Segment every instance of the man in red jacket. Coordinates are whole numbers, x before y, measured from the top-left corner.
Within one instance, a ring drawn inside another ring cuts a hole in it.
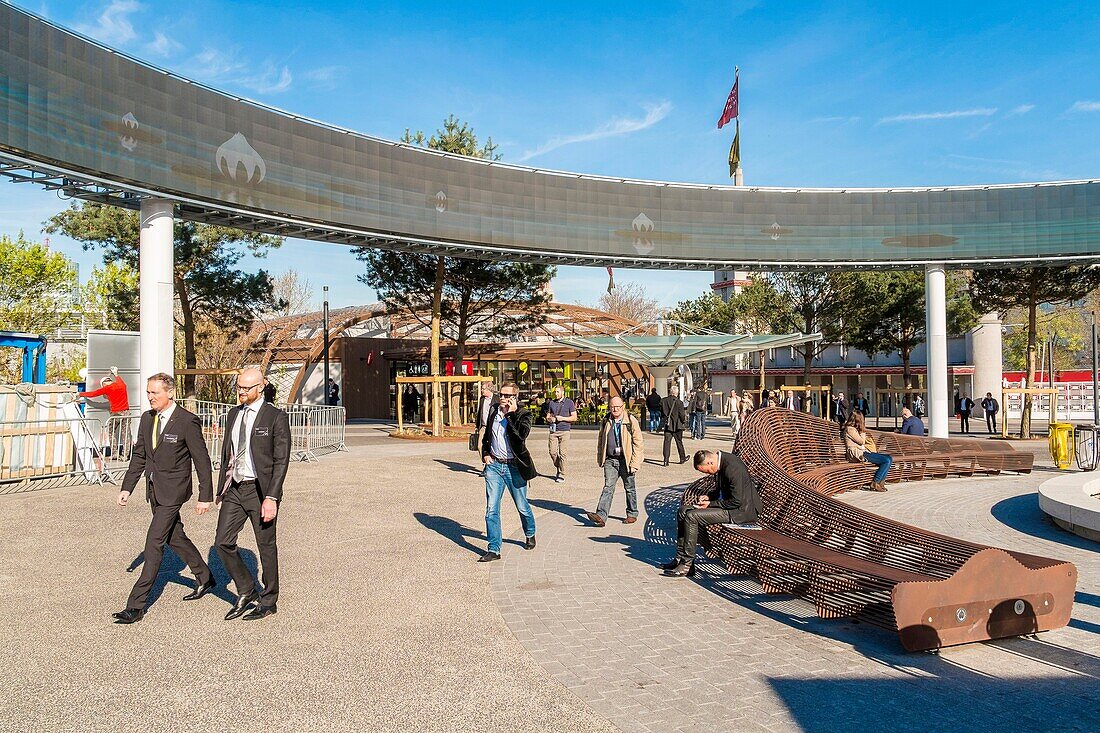
[[[104,396],[108,398],[110,413],[117,413],[129,411],[127,386],[121,377],[109,374],[100,380],[100,389],[89,392],[79,392],[77,397],[86,398]]]

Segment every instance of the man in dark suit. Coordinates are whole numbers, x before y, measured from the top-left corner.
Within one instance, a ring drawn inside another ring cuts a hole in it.
[[[675,439],[681,463],[686,462],[687,456],[683,442],[683,432],[687,423],[687,414],[683,403],[679,397],[679,386],[672,386],[669,395],[662,399],[660,407],[664,426],[664,439],[663,448],[664,466],[668,466],[672,441]]]
[[[509,491],[519,513],[526,538],[525,549],[534,549],[536,529],[534,515],[527,499],[527,483],[538,474],[525,443],[532,427],[532,417],[529,411],[518,404],[518,385],[506,382],[500,389],[499,403],[490,409],[481,445],[487,498],[486,519],[488,542],[487,551],[478,562],[499,561],[502,542],[500,518],[500,504],[505,488]]]
[[[132,590],[124,610],[113,614],[118,624],[131,624],[143,619],[148,597],[160,569],[164,545],[168,544],[196,575],[196,589],[182,600],[197,600],[214,587],[211,570],[185,532],[180,516],[180,509],[192,496],[192,464],[199,478],[199,499],[194,510],[199,516],[207,512],[213,499],[211,461],[203,438],[200,420],[196,415],[175,404],[175,379],[168,374],[158,373],[147,381],[147,395],[151,408],[141,416],[136,442],[117,502],[119,506],[126,507],[130,496],[143,472],[146,478],[146,497],[152,511],[152,519],[146,538],[142,571]]]
[[[250,368],[241,372],[237,381],[237,393],[240,405],[228,413],[222,451],[217,501],[220,507],[215,543],[218,553],[235,584],[238,598],[224,619],[231,620],[244,616],[244,620],[259,620],[276,613],[279,590],[278,557],[276,538],[276,519],[283,492],[283,483],[288,470],[291,440],[288,414],[265,401],[262,395],[263,376],[258,369]],[[258,595],[254,577],[239,556],[237,538],[246,521],[252,521],[263,571],[263,593]],[[260,604],[249,612],[250,605],[258,600]]]
[[[755,523],[759,516],[761,505],[759,493],[746,465],[739,457],[731,453],[701,450],[694,455],[693,463],[698,472],[715,476],[715,488],[713,492],[700,496],[693,508],[681,508],[678,512],[678,528],[677,551],[674,559],[663,566],[666,576],[680,577],[694,574],[694,562],[700,529],[709,525],[730,523],[739,525],[741,529],[761,529]]]

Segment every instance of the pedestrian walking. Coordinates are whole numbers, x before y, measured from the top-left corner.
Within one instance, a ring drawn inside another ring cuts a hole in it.
[[[609,415],[602,421],[597,445],[597,462],[604,470],[604,485],[596,512],[588,512],[586,517],[597,526],[603,527],[608,519],[616,485],[621,479],[626,493],[626,515],[622,522],[629,524],[636,522],[638,515],[638,506],[636,492],[636,474],[644,459],[643,434],[639,421],[627,411],[621,397],[612,397],[609,404]]]
[[[565,481],[566,461],[572,423],[577,420],[577,412],[574,402],[569,398],[565,397],[563,386],[559,385],[553,389],[554,397],[547,404],[545,419],[549,426],[549,454],[556,471],[555,481],[560,483]]]
[[[487,550],[478,561],[487,562],[501,559],[502,532],[500,520],[500,504],[504,490],[508,490],[518,511],[526,539],[524,547],[529,550],[534,549],[536,529],[535,518],[527,498],[527,483],[538,474],[525,443],[532,427],[532,417],[529,411],[518,404],[519,385],[509,382],[500,388],[499,402],[491,407],[481,445],[482,460],[485,466]]]
[[[963,433],[970,434],[969,420],[975,403],[964,392],[959,401],[959,406],[960,426]]]
[[[649,423],[648,428],[650,432],[655,433],[659,431],[661,423],[661,398],[655,386],[646,398],[646,406],[648,413]]]
[[[662,420],[664,424],[663,465],[668,467],[672,441],[675,440],[679,454],[681,464],[687,461],[687,455],[683,442],[683,434],[687,421],[687,416],[683,402],[679,399],[679,386],[673,386],[670,390],[670,394],[661,401]]]
[[[999,402],[992,396],[991,392],[987,392],[986,397],[982,400],[981,405],[985,413],[987,428],[989,434],[997,434],[997,417],[999,410]]]
[[[193,496],[192,466],[199,479],[199,499],[194,512],[201,516],[210,510],[213,501],[212,464],[203,437],[201,422],[197,416],[175,404],[175,378],[162,372],[148,379],[146,392],[151,408],[142,415],[128,470],[125,475],[116,504],[126,507],[139,479],[145,475],[146,498],[152,512],[152,519],[145,541],[142,570],[122,611],[114,613],[115,624],[133,624],[144,617],[149,596],[160,570],[166,543],[189,566],[196,578],[196,589],[182,598],[187,601],[200,599],[215,586],[210,568],[184,530],[180,515],[181,507]]]

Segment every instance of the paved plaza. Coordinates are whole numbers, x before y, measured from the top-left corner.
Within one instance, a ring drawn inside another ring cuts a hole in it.
[[[138,500],[124,511],[113,504],[117,488],[82,487],[0,496],[0,609],[5,641],[0,663],[0,731],[757,731],[832,731],[867,725],[897,731],[953,730],[1094,731],[1100,723],[1100,545],[1061,531],[1041,517],[1033,490],[1053,473],[1046,458],[1031,476],[914,483],[880,494],[856,493],[842,497],[872,511],[935,531],[1075,562],[1081,574],[1071,626],[1030,638],[965,645],[933,654],[904,654],[894,635],[860,623],[818,620],[805,602],[763,594],[756,582],[726,576],[711,562],[695,580],[662,578],[656,566],[670,556],[678,489],[698,475],[687,466],[645,465],[638,479],[644,504],[641,522],[624,526],[621,488],[606,528],[589,527],[582,513],[594,508],[603,477],[593,458],[595,432],[575,431],[566,485],[539,478],[531,486],[540,542],[533,552],[522,549],[517,514],[505,499],[503,562],[476,564],[484,546],[484,487],[464,443],[426,444],[388,439],[379,425],[352,427],[347,452],[291,467],[280,524],[282,590],[278,616],[256,623],[222,621],[232,596],[216,553],[208,553],[220,586],[216,596],[181,604],[192,579],[170,552],[147,617],[131,627],[111,625],[110,613],[121,609],[137,568],[149,510]],[[202,550],[212,544],[215,519],[184,514],[189,533]],[[529,443],[541,469],[548,469],[544,429],[536,429]],[[702,446],[729,448],[728,430],[712,426]],[[659,452],[659,437],[646,436],[650,460]],[[246,530],[241,541],[255,563],[254,542]]]

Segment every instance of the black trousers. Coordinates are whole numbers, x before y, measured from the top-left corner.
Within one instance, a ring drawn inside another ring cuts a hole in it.
[[[664,462],[668,464],[670,456],[671,444],[674,438],[679,452],[680,461],[686,460],[687,456],[684,446],[683,439],[683,429],[674,431],[666,431],[664,435],[663,452]]]
[[[262,570],[263,590],[260,597],[260,605],[273,607],[277,602],[279,590],[278,555],[276,537],[276,526],[278,517],[269,522],[262,522],[260,513],[262,500],[254,482],[237,483],[233,482],[223,496],[218,521],[215,540],[217,552],[235,584],[238,595],[246,595],[255,591],[255,579],[240,557],[237,542],[238,536],[246,521],[251,521],[255,533]]]
[[[962,432],[966,433],[970,432],[969,424],[970,412],[960,412],[960,416],[961,428]]]
[[[127,609],[144,609],[149,595],[157,577],[162,563],[165,543],[169,546],[191,569],[199,583],[204,584],[211,580],[211,570],[196,547],[186,534],[180,516],[181,505],[161,505],[156,503],[155,498],[151,498],[152,520],[147,533],[142,570],[132,590],[127,602]]]
[[[997,431],[997,424],[996,422],[997,412],[986,411],[986,417],[987,429],[990,434],[995,434]]]
[[[693,560],[695,556],[701,527],[730,522],[730,510],[715,508],[698,509],[687,507],[681,507],[678,511],[677,558],[684,560]]]

